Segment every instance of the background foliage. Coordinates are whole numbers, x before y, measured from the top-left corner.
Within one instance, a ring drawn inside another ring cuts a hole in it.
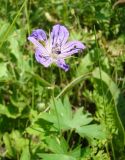
[[[110,160],[125,160],[125,134],[124,130],[125,124],[125,99],[124,94],[125,84],[125,80],[124,76],[125,72],[125,22],[125,3],[118,3],[114,0],[81,0],[77,1],[71,0],[19,0],[0,0],[0,13],[1,17],[0,22],[0,160],[36,160],[40,159],[47,160]],[[49,33],[53,25],[58,23],[65,25],[70,32],[70,39],[82,41],[86,45],[87,49],[82,53],[75,56],[67,60],[70,65],[70,71],[65,72],[55,66],[45,68],[35,61],[33,47],[27,40],[27,36],[31,33],[33,29],[41,28],[45,30]]]

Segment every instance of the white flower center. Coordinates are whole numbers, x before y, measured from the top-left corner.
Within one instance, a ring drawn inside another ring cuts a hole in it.
[[[51,54],[50,55],[53,60],[57,60],[58,57],[61,52],[60,47],[59,48],[58,44],[56,44],[55,47],[52,47]]]

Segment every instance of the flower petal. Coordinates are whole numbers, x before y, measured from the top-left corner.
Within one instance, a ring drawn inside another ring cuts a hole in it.
[[[52,61],[50,57],[48,56],[44,57],[44,55],[43,57],[41,51],[37,49],[35,53],[35,57],[37,61],[46,67],[49,67],[47,66],[51,65]]]
[[[59,59],[59,61],[58,59],[56,63],[57,65],[57,66],[65,70],[66,71],[70,70],[69,69],[69,66],[67,65],[63,59]]]
[[[69,36],[69,33],[67,29],[65,29],[67,28],[61,25],[57,24],[58,25],[54,25],[50,36],[52,45],[53,47],[60,46],[60,47],[64,44],[65,44]]]
[[[48,56],[49,54],[48,50],[44,47],[43,46],[40,42],[39,44],[39,40],[38,42],[34,37],[29,36],[28,39],[30,41],[35,45],[36,49],[41,50],[39,51],[43,54],[41,55]]]
[[[60,57],[62,58],[66,58],[67,56],[71,56],[71,55],[79,52],[80,51],[81,51],[87,47],[83,46],[85,45],[83,44],[79,41],[70,41],[72,42],[67,42],[66,44],[61,47],[61,52]]]
[[[37,40],[46,41],[47,39],[46,33],[43,31],[45,30],[39,29],[35,30],[34,30],[30,36],[31,37],[35,38]]]

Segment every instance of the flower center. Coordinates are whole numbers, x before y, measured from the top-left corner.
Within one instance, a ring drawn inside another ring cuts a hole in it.
[[[61,54],[61,50],[59,45],[57,44],[53,47],[52,48],[51,56],[53,59],[57,59],[58,55]]]
[[[52,47],[52,53],[59,54],[61,53],[61,48],[56,42],[55,46]]]

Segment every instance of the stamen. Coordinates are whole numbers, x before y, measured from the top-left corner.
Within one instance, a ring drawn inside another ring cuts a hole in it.
[[[54,47],[52,49],[52,53],[55,54],[61,54],[61,51],[59,45],[56,43]]]

